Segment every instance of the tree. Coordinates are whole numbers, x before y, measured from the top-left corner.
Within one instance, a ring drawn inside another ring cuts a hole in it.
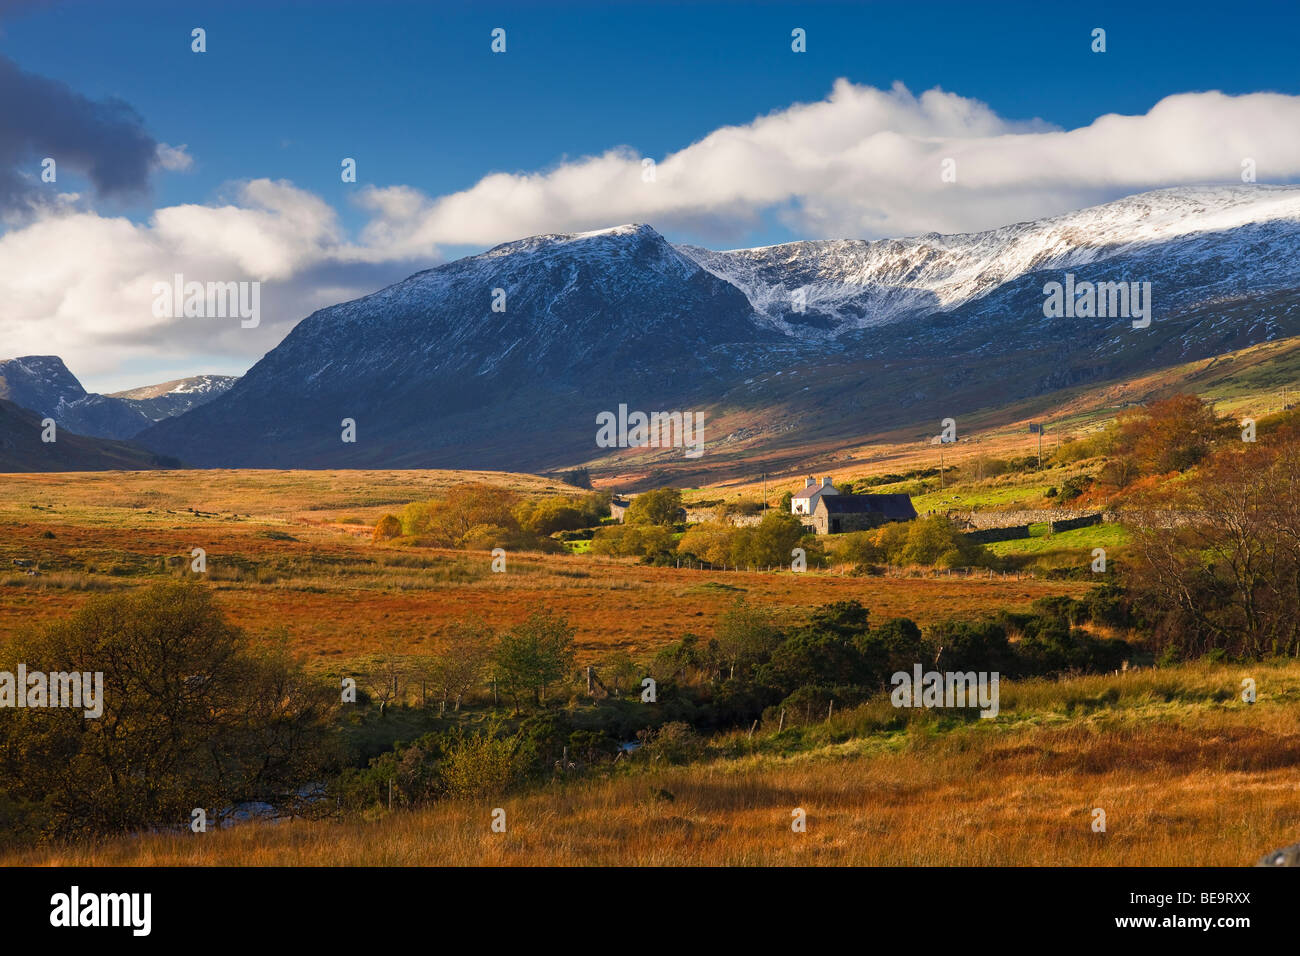
[[[677,545],[678,554],[693,556],[714,565],[722,565],[732,563],[732,542],[736,530],[733,526],[719,522],[710,522],[690,525]]]
[[[987,559],[987,553],[983,546],[970,540],[946,516],[936,515],[917,519],[909,523],[906,541],[898,555],[898,564],[965,566],[981,563]]]
[[[418,670],[417,662],[412,658],[400,652],[396,639],[390,638],[385,641],[384,649],[366,660],[361,675],[371,699],[379,703],[381,715],[391,705],[400,702],[403,697],[406,683]]]
[[[544,699],[546,688],[569,675],[573,666],[575,629],[565,619],[546,612],[537,612],[501,636],[493,657],[498,679],[514,702],[515,712],[519,712],[520,695],[531,693],[535,705],[540,706]]]
[[[41,829],[56,836],[129,831],[186,824],[196,806],[215,813],[247,799],[281,799],[320,775],[331,756],[329,729],[340,691],[309,679],[281,642],[251,650],[242,631],[226,622],[203,584],[170,582],[127,593],[92,598],[70,618],[15,639],[6,649],[4,669],[14,672],[19,661],[31,672],[102,672],[102,715],[88,718],[82,709],[49,708],[10,710],[0,722],[0,794],[42,816]]]
[[[1183,480],[1149,492],[1134,502],[1129,513],[1134,537],[1129,566],[1122,578],[1144,616],[1153,623],[1156,642],[1181,657],[1194,657],[1214,651],[1241,659],[1300,654],[1300,436],[1286,430],[1270,438],[1270,444],[1220,452],[1212,461]]]
[[[488,664],[492,657],[496,636],[492,628],[481,621],[457,621],[451,625],[449,633],[433,663],[430,675],[444,704],[451,702],[454,710],[458,711],[466,694],[481,684]]]
[[[766,660],[782,640],[782,635],[771,612],[765,608],[750,605],[738,598],[734,604],[720,616],[716,630],[719,651],[729,668],[729,677],[735,677],[738,670],[743,674],[750,671]]]
[[[664,487],[640,494],[632,499],[625,516],[625,523],[630,524],[648,524],[666,526],[672,526],[679,520],[682,503],[682,495],[679,489]]]
[[[671,528],[658,525],[642,524],[638,525],[617,525],[599,529],[592,537],[591,553],[621,556],[646,556],[671,552],[675,546]]]
[[[1173,471],[1185,471],[1206,458],[1217,439],[1223,435],[1224,424],[1214,413],[1212,407],[1195,395],[1180,394],[1153,403],[1145,408],[1127,411],[1118,417],[1118,453],[1132,455],[1139,467],[1148,474],[1161,474]]]
[[[740,537],[741,546],[733,557],[737,565],[748,565],[758,567],[788,564],[791,559],[791,552],[809,532],[794,514],[772,511],[766,514],[758,525],[751,528],[742,529],[743,533]]]
[[[835,603],[818,609],[807,623],[774,649],[770,660],[759,669],[759,682],[777,688],[783,697],[804,686],[830,686],[858,684],[867,676],[857,641],[868,629],[868,611],[857,601]]]
[[[402,522],[404,534],[431,538],[436,543],[448,546],[460,546],[468,533],[478,526],[496,527],[507,533],[520,531],[520,525],[514,513],[520,502],[517,495],[507,490],[480,483],[466,483],[451,487],[443,498],[409,504],[403,511]]]
[[[563,497],[551,497],[535,502],[522,504],[517,508],[516,513],[520,526],[531,533],[539,535],[549,535],[555,532],[569,530],[576,530],[591,525],[590,519],[573,500]]]

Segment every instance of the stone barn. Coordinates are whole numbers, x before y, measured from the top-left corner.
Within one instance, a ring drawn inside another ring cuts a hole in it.
[[[889,522],[913,520],[918,516],[908,494],[847,494],[825,495],[820,497],[810,519],[804,519],[806,524],[810,524],[818,534],[831,534],[872,529]]]

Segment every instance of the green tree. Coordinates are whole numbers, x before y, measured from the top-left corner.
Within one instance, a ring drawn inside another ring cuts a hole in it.
[[[765,661],[782,640],[782,634],[771,612],[765,608],[750,605],[738,598],[735,603],[720,616],[716,630],[719,653],[728,666],[728,677],[734,677],[737,673],[746,674]]]
[[[640,494],[633,498],[624,517],[627,524],[648,524],[666,526],[674,525],[679,519],[679,513],[682,506],[682,495],[680,489],[665,487]]]
[[[544,700],[546,688],[568,676],[573,667],[575,629],[565,619],[546,612],[537,612],[501,636],[494,655],[497,677],[512,700],[517,714],[521,696],[531,694],[534,704],[540,706]]]
[[[73,836],[188,824],[192,808],[203,807],[211,815],[242,800],[275,798],[317,778],[331,758],[329,724],[340,699],[339,690],[310,680],[280,642],[253,650],[241,630],[226,622],[203,584],[170,582],[127,593],[92,598],[70,618],[16,639],[5,650],[2,669],[13,672],[20,661],[32,672],[102,672],[102,715],[88,718],[82,709],[50,708],[10,710],[0,722],[0,794],[42,817],[41,828],[52,836]]]

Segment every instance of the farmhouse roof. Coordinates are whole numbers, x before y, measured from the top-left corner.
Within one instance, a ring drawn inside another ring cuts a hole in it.
[[[831,496],[825,496],[819,500],[818,509],[825,507],[827,514],[852,514],[877,513],[892,520],[911,520],[918,517],[909,495],[904,493],[892,494],[842,494]]]
[[[836,491],[829,477],[824,478],[819,485],[815,479],[810,477],[806,481],[806,486],[792,495],[792,499],[799,499],[810,498],[821,492]]]

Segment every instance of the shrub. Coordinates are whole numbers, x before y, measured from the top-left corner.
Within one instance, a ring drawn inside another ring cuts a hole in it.
[[[402,535],[402,523],[395,515],[389,514],[382,517],[373,530],[373,541],[380,541],[394,538]]]
[[[502,736],[495,724],[475,735],[460,733],[448,747],[440,768],[441,777],[447,793],[452,796],[474,798],[495,797],[505,793],[525,776],[530,760],[520,736]]]
[[[665,724],[656,730],[649,729],[639,732],[638,736],[642,743],[639,755],[654,762],[663,762],[675,764],[685,763],[698,755],[703,750],[703,742],[688,723],[678,721],[674,721]]]

